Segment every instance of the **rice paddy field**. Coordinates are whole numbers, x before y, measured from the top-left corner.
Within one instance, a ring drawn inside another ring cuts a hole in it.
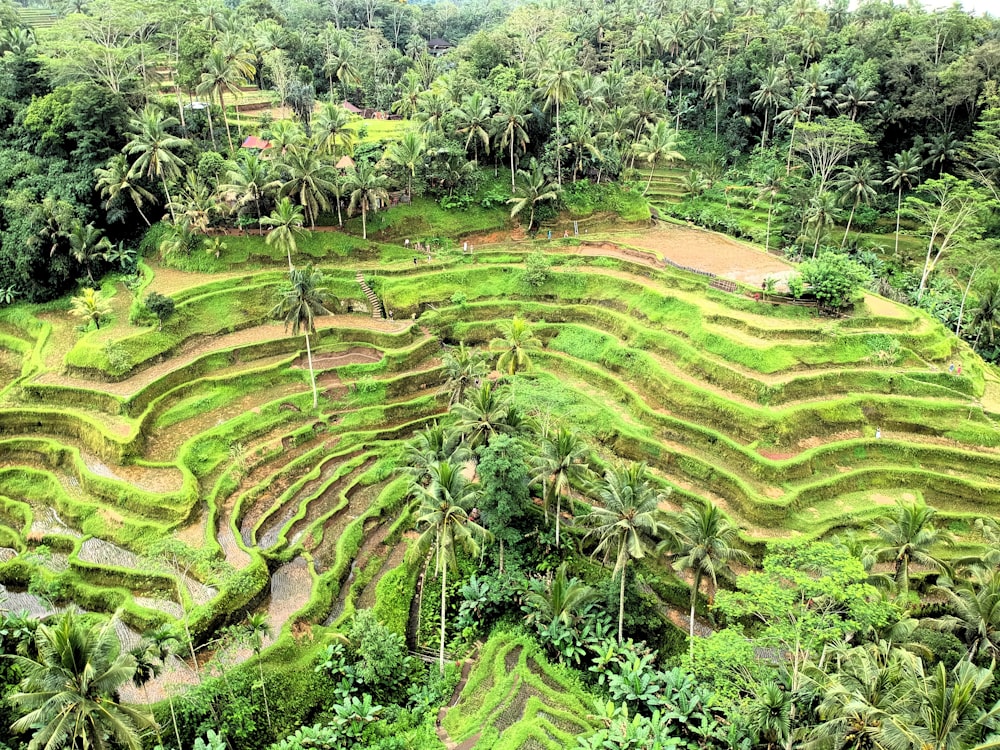
[[[691,497],[709,498],[734,519],[749,550],[776,539],[823,537],[840,529],[863,526],[895,501],[926,501],[969,549],[973,516],[1000,515],[1000,393],[996,379],[964,345],[921,312],[872,296],[847,317],[819,317],[814,309],[755,300],[749,295],[764,264],[781,261],[709,233],[670,227],[528,243],[498,232],[470,236],[474,253],[443,252],[417,262],[392,238],[359,255],[332,234],[314,233],[306,246],[340,303],[338,314],[320,318],[313,346],[321,402],[313,411],[304,341],[269,319],[284,262],[254,236],[233,241],[234,261],[202,274],[147,265],[141,295],[154,290],[174,297],[178,313],[158,329],[128,325],[134,295],[115,279],[105,283],[114,307],[110,324],[82,334],[64,305],[10,307],[0,317],[0,587],[9,607],[42,615],[73,604],[87,611],[121,612],[126,644],[151,628],[183,618],[201,643],[236,613],[261,612],[276,633],[291,636],[344,621],[356,608],[374,607],[382,620],[405,633],[421,564],[406,553],[414,535],[407,479],[398,470],[405,440],[447,411],[441,348],[462,343],[486,348],[503,321],[523,316],[543,343],[531,370],[518,377],[513,396],[523,408],[556,422],[569,420],[605,460],[644,460],[672,490],[672,508]],[[588,709],[527,644],[501,638],[486,645],[503,653],[466,674],[456,698],[465,709],[446,715],[443,727],[457,743],[494,731],[500,747],[559,747],[562,738],[585,731]],[[180,663],[128,699],[154,702],[192,677]],[[362,271],[395,319],[372,319],[355,273]],[[548,278],[538,287],[525,282],[525,259],[538,251],[551,263]],[[667,266],[664,259],[705,268],[737,283],[734,293],[716,289],[709,277]]]

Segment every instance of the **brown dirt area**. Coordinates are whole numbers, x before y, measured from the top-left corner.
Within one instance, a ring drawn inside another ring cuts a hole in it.
[[[767,277],[786,279],[795,272],[794,266],[762,251],[737,242],[716,233],[694,228],[667,225],[656,229],[620,236],[621,241],[637,248],[651,251],[661,258],[667,258],[678,264],[717,274],[722,277],[758,287]]]

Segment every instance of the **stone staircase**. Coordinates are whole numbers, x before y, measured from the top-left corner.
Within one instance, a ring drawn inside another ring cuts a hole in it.
[[[373,319],[380,319],[384,318],[384,310],[381,302],[365,280],[361,271],[356,272],[356,279],[367,299],[371,310]]]

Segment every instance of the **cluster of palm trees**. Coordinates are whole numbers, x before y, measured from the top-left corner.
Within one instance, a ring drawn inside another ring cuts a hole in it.
[[[588,530],[580,542],[613,566],[613,576],[619,580],[618,641],[623,640],[626,573],[629,563],[656,551],[679,571],[689,571],[693,577],[690,620],[692,638],[697,597],[703,578],[711,581],[713,591],[720,575],[728,575],[730,562],[749,562],[746,553],[737,547],[737,529],[711,503],[689,502],[679,514],[665,513],[668,492],[643,463],[608,469],[600,479],[591,468],[590,451],[586,443],[569,429],[539,428],[538,423],[515,406],[508,389],[488,379],[487,357],[462,345],[444,356],[454,420],[452,429],[436,424],[418,433],[408,449],[407,462],[413,477],[413,493],[421,502],[417,523],[423,530],[418,548],[435,551],[435,572],[442,577],[440,650],[443,665],[446,622],[446,591],[448,570],[456,568],[456,551],[460,549],[474,557],[493,534],[479,522],[475,506],[480,488],[464,468],[497,435],[509,435],[527,444],[534,457],[525,470],[528,483],[539,486],[545,516],[554,526],[556,550],[563,550],[562,525],[565,518],[564,503],[575,486],[597,500],[590,509],[575,519]],[[515,319],[502,325],[502,337],[491,343],[497,353],[496,369],[510,377],[531,367],[531,353],[540,345],[523,320]]]
[[[535,120],[540,125],[547,124],[544,112],[550,112],[555,123],[554,168],[556,189],[562,189],[564,161],[572,166],[572,182],[585,172],[585,161],[595,166],[598,183],[607,165],[610,178],[616,176],[625,161],[632,168],[637,157],[654,169],[657,164],[681,158],[677,148],[677,127],[666,127],[666,97],[659,88],[648,84],[637,98],[628,88],[628,75],[619,64],[603,75],[583,72],[573,47],[551,47],[542,40],[525,59],[523,72],[526,79],[534,82],[534,89],[519,88],[499,93],[494,101],[483,88],[470,92],[456,73],[444,72],[428,89],[417,75],[404,77],[396,110],[419,121],[426,134],[456,133],[464,137],[465,152],[478,162],[481,153],[503,155],[511,171],[511,192],[518,190],[515,179],[521,159],[530,145],[529,125]],[[563,128],[567,105],[571,107],[571,121],[564,135]],[[606,163],[606,155],[614,153],[617,161]]]
[[[122,218],[124,205],[132,204],[148,225],[151,221],[143,208],[158,201],[150,189],[153,183],[161,186],[171,221],[189,233],[204,234],[216,217],[251,207],[261,231],[265,225],[273,228],[269,243],[275,243],[290,256],[295,249],[295,235],[306,223],[313,229],[319,215],[337,205],[338,223],[342,225],[341,200],[348,198],[348,213],[362,212],[363,236],[367,238],[367,215],[388,200],[387,177],[374,165],[366,161],[341,169],[336,169],[337,155],[349,152],[355,139],[345,108],[329,102],[318,114],[310,137],[293,121],[278,121],[269,132],[271,148],[263,154],[247,148],[226,164],[213,182],[191,167],[192,141],[175,133],[180,122],[152,104],[145,108],[131,121],[132,135],[121,156],[113,157],[104,168],[96,170],[96,189],[101,193],[110,217]],[[263,211],[272,205],[274,209],[268,216]]]

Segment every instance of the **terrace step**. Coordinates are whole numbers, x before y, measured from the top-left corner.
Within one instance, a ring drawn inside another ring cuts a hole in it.
[[[385,317],[384,309],[381,302],[366,281],[361,271],[356,272],[356,280],[368,300],[372,314],[373,319],[381,319]]]

